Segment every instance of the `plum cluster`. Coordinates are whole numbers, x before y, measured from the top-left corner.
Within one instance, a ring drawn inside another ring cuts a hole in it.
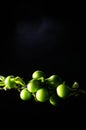
[[[32,98],[37,102],[49,102],[51,105],[56,106],[58,105],[60,100],[62,100],[66,99],[72,95],[76,94],[79,91],[77,91],[79,86],[78,82],[74,82],[71,88],[68,84],[67,86],[66,82],[61,78],[62,77],[56,74],[50,75],[48,78],[46,75],[43,71],[39,70],[37,70],[33,72],[30,81],[29,79],[27,83],[24,82],[24,81],[21,77],[17,76],[16,77],[12,75],[10,75],[6,77],[1,75],[0,78],[0,88],[1,90],[16,89],[18,90],[20,95],[20,99],[24,101],[28,101],[32,99]]]

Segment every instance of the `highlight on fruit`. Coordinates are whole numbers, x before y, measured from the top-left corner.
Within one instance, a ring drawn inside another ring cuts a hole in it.
[[[66,101],[65,100],[70,98],[70,97],[78,95],[79,97],[80,93],[85,94],[86,94],[86,90],[84,90],[80,89],[79,83],[76,81],[75,81],[70,85],[63,80],[61,76],[57,74],[53,74],[49,76],[47,76],[45,72],[41,70],[37,70],[33,72],[31,76],[31,79],[28,79],[27,84],[22,77],[18,76],[10,75],[6,76],[0,75],[0,90],[5,90],[5,91],[13,89],[18,90],[19,94],[20,100],[24,101],[28,101],[28,102],[33,99],[34,99],[35,102],[40,103],[46,103],[44,102],[48,103],[53,106],[59,106],[59,105],[62,101]]]

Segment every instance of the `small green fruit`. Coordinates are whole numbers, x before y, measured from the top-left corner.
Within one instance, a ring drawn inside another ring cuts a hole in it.
[[[20,98],[25,101],[28,100],[30,100],[32,96],[32,94],[26,89],[28,88],[25,88],[21,90],[20,93]]]
[[[5,86],[5,87],[3,88],[8,89],[16,88],[16,83],[12,80],[13,78],[13,76],[7,76],[4,82]]]
[[[44,102],[48,100],[49,98],[49,93],[47,89],[46,88],[43,88],[39,89],[36,93],[36,99],[40,102]]]
[[[62,78],[58,75],[51,75],[50,77],[46,79],[46,81],[48,84],[49,85],[55,88],[60,84],[62,83]]]
[[[41,87],[40,82],[41,81],[34,79],[32,79],[27,85],[27,89],[31,92],[33,92],[31,93],[37,92],[38,89],[40,89],[40,85]]]
[[[33,72],[32,77],[33,79],[37,79],[41,77],[44,77],[45,79],[46,76],[44,72],[40,70],[37,70]]]
[[[60,99],[57,94],[52,94],[54,95],[51,95],[49,100],[51,105],[55,106],[59,106],[60,102]]]
[[[68,86],[64,83],[63,83],[59,85],[58,85],[56,89],[57,94],[60,98],[64,98],[68,97],[70,91],[69,90]]]

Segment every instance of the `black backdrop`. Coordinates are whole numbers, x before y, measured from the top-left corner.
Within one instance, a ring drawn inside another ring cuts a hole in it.
[[[64,80],[70,84],[75,80],[79,82],[81,88],[85,90],[85,65],[86,67],[85,58],[85,26],[84,7],[80,5],[72,5],[66,6],[59,4],[58,5],[50,3],[47,5],[42,3],[40,6],[36,3],[32,4],[26,4],[22,2],[3,7],[3,12],[1,15],[1,34],[0,55],[1,53],[0,60],[0,75],[4,75],[6,76],[11,74],[16,75],[23,77],[25,81],[29,80],[34,70],[40,69],[44,71],[48,76],[54,73],[60,74]],[[72,99],[66,103],[65,103],[59,108],[54,108],[51,106],[46,104],[42,104],[42,105],[30,102],[30,103],[20,101],[18,93],[14,92],[4,92],[0,91],[0,109],[4,113],[4,119],[10,115],[8,114],[19,117],[23,115],[25,119],[27,117],[25,115],[29,116],[32,120],[34,119],[39,121],[43,118],[50,121],[54,118],[57,118],[58,114],[60,118],[63,114],[63,120],[67,116],[76,119],[79,115],[83,116],[85,114],[85,110],[86,98],[82,96],[80,98]]]

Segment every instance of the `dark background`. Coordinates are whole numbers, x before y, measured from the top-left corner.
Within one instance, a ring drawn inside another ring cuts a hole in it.
[[[7,76],[11,74],[16,76],[17,75],[22,76],[26,82],[30,79],[33,72],[38,69],[42,70],[49,76],[52,74],[56,73],[62,76],[62,77],[67,83],[71,85],[74,81],[78,81],[81,88],[86,90],[85,85],[85,76],[86,70],[85,65],[86,67],[85,56],[86,52],[85,51],[85,44],[86,40],[85,36],[86,32],[85,27],[85,11],[84,4],[67,3],[69,4],[49,3],[47,4],[43,3],[38,5],[38,3],[31,4],[30,2],[29,4],[22,2],[18,3],[13,3],[7,6],[3,4],[3,12],[1,15],[1,27],[0,55],[1,53],[0,60],[0,75],[4,75]],[[26,115],[30,117],[31,120],[35,120],[39,121],[43,119],[51,121],[58,116],[59,120],[61,116],[65,121],[65,116],[68,119],[72,118],[76,120],[81,116],[81,119],[85,117],[86,101],[86,96],[82,95],[77,98],[73,98],[66,102],[62,104],[62,106],[55,108],[47,104],[37,104],[33,102],[28,103],[20,101],[19,97],[17,92],[6,92],[0,91],[0,105],[1,115],[3,112],[4,116],[2,117],[7,118],[10,113],[10,118],[16,115],[19,120],[22,114],[26,120]]]

